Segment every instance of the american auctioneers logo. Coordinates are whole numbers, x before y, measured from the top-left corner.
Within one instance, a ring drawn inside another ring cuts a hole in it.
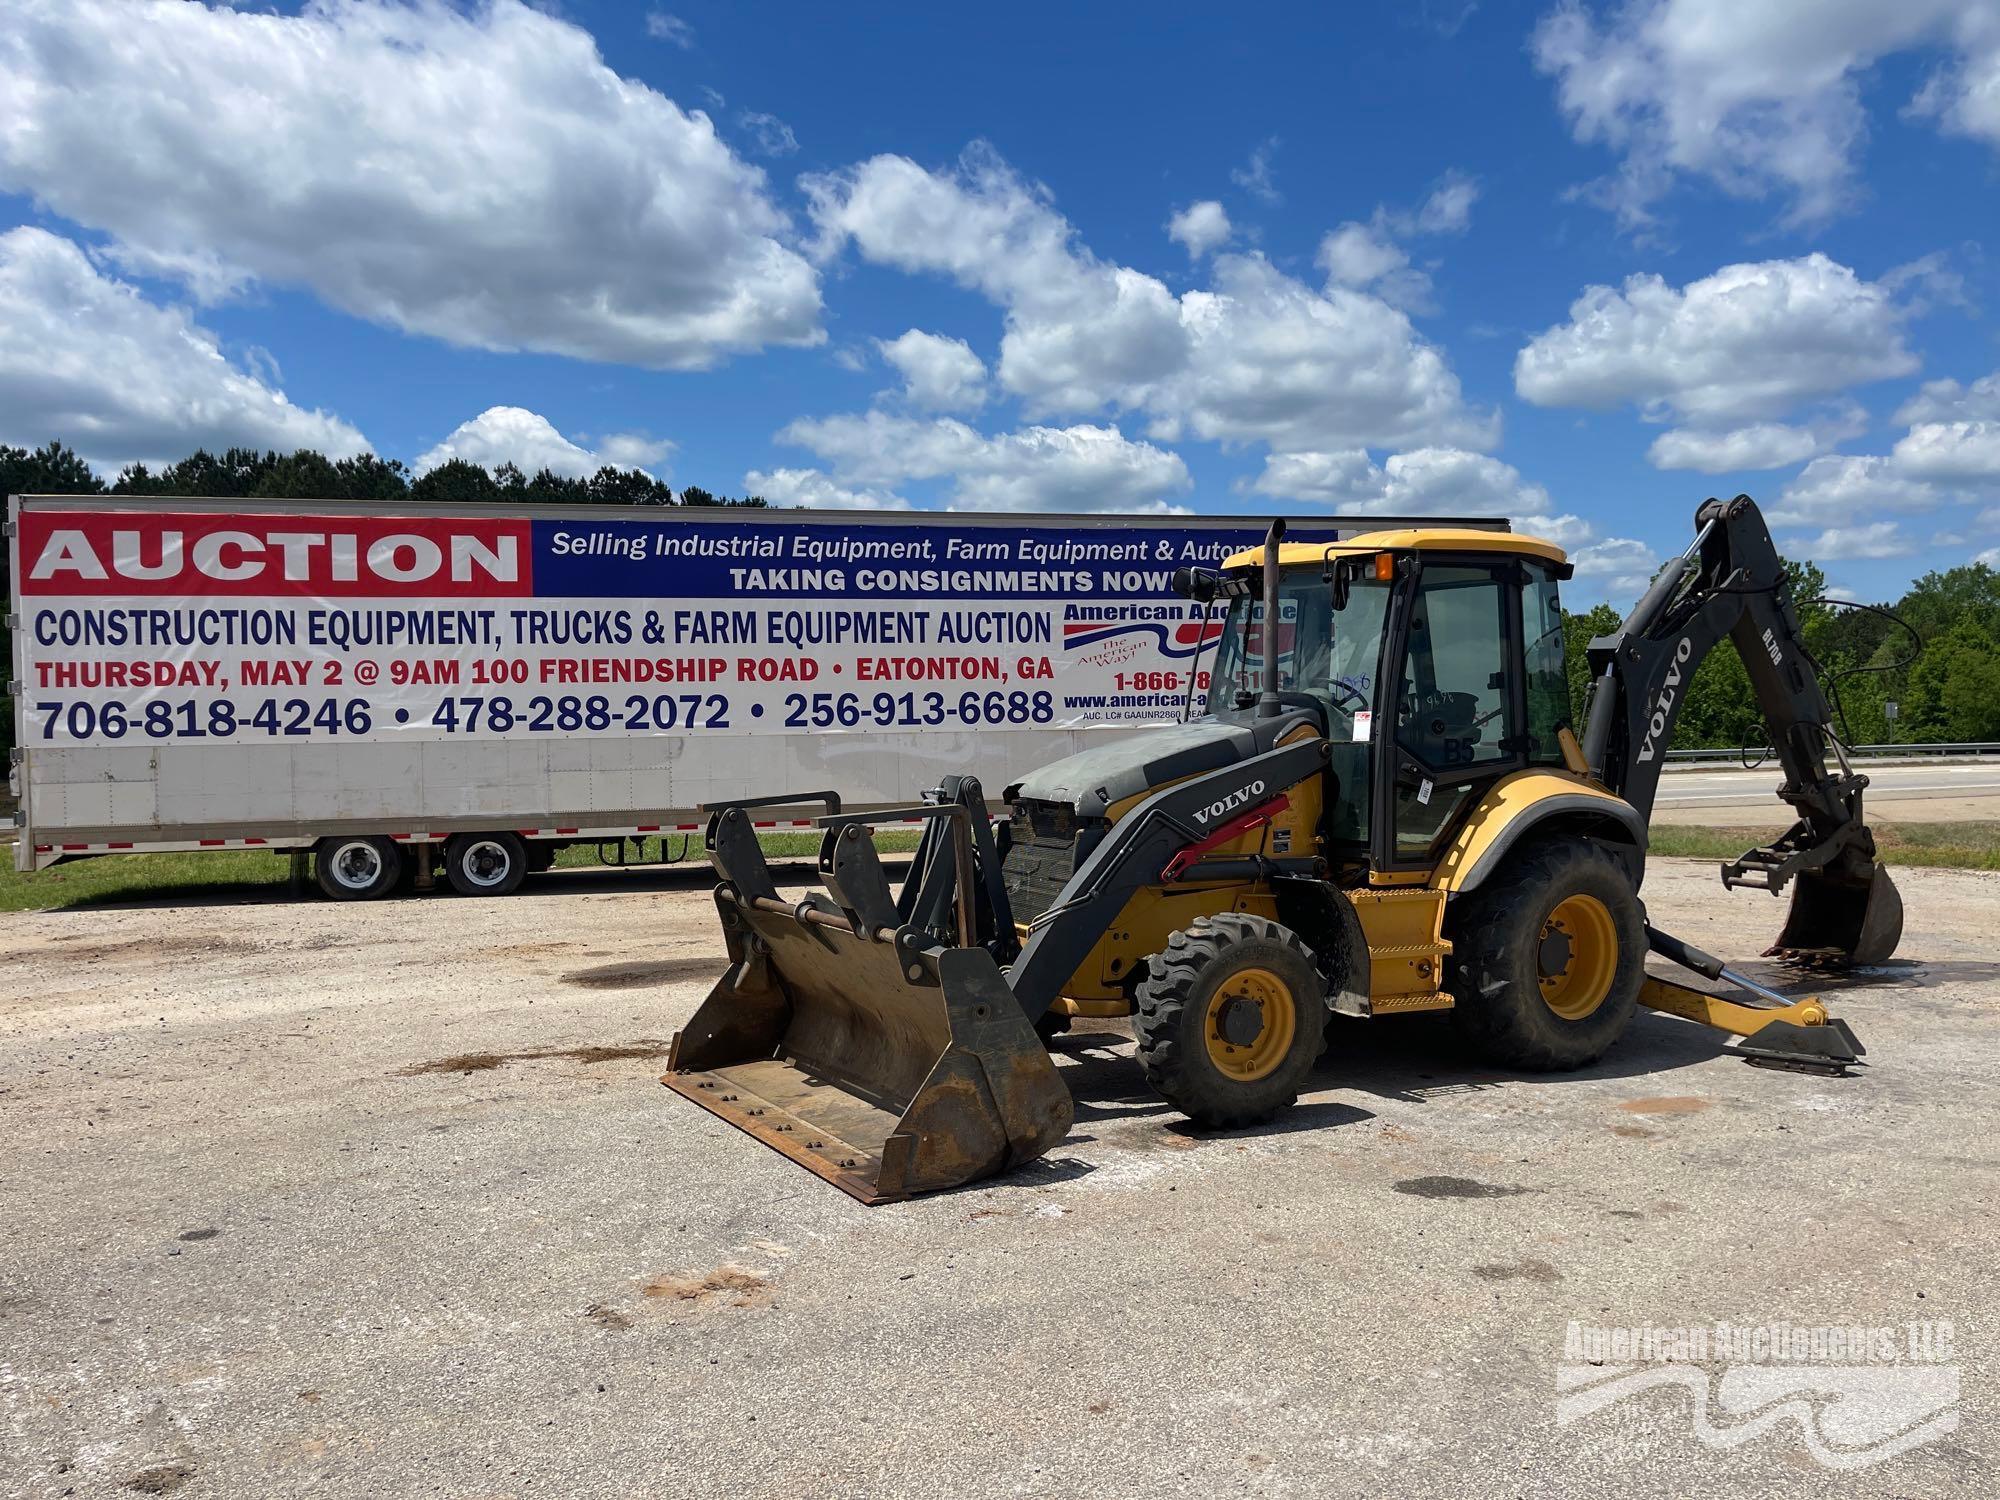
[[[1831,1470],[1860,1470],[1954,1432],[1959,1422],[1960,1378],[1950,1321],[1913,1322],[1897,1327],[1715,1324],[1695,1327],[1603,1327],[1568,1323],[1556,1385],[1557,1426],[1583,1423],[1610,1407],[1664,1386],[1684,1389],[1694,1436],[1712,1450],[1731,1450],[1793,1425],[1814,1460]]]
[[[1064,620],[1063,625],[1063,647],[1067,651],[1114,643],[1131,646],[1132,650],[1083,658],[1097,665],[1128,658],[1149,642],[1163,655],[1172,658],[1188,658],[1212,646],[1224,630],[1221,619],[1208,620],[1157,621]]]

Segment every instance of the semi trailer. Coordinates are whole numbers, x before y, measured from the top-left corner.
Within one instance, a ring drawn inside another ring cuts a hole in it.
[[[378,898],[411,874],[470,895],[507,894],[573,843],[631,851],[633,841],[700,832],[706,808],[770,786],[825,788],[855,811],[913,804],[947,772],[973,770],[1003,784],[1009,774],[1182,716],[1221,618],[1172,592],[1176,568],[1214,566],[1261,534],[1246,518],[882,513],[19,496],[7,508],[17,869],[154,851],[255,849],[311,857],[317,886],[333,899]],[[1383,522],[1329,518],[1294,533],[1326,544]]]

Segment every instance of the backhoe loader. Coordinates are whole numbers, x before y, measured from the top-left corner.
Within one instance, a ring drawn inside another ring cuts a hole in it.
[[[868,1203],[952,1187],[1034,1160],[1067,1135],[1072,1105],[1047,1044],[1077,1017],[1127,1017],[1146,1080],[1194,1123],[1219,1129],[1257,1123],[1292,1104],[1343,1018],[1448,1010],[1469,1045],[1503,1069],[1578,1069],[1602,1057],[1642,1003],[1738,1035],[1738,1053],[1757,1064],[1836,1073],[1860,1062],[1862,1044],[1815,999],[1792,1003],[1649,924],[1639,893],[1657,782],[1689,678],[1725,635],[1746,664],[1797,820],[1786,834],[1721,867],[1724,884],[1793,892],[1775,952],[1816,963],[1879,964],[1900,941],[1902,907],[1861,814],[1866,778],[1849,767],[1779,559],[1755,503],[1743,496],[1698,507],[1695,538],[1614,632],[1589,644],[1592,686],[1580,736],[1572,728],[1558,587],[1572,570],[1556,544],[1507,531],[1404,528],[1327,545],[1286,543],[1276,521],[1262,549],[1175,576],[1182,595],[1227,610],[1200,714],[1057,761],[1008,786],[997,823],[972,777],[948,777],[926,805],[847,814],[831,792],[711,807],[707,838],[730,965],[672,1045],[665,1084]],[[753,813],[820,802],[822,892],[781,896],[758,846]],[[871,825],[916,818],[925,829],[900,890],[884,874]],[[1749,995],[1748,1003],[1647,974],[1648,951]]]

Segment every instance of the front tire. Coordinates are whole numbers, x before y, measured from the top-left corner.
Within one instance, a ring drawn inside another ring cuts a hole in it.
[[[1509,863],[1505,874],[1466,899],[1451,921],[1455,948],[1454,1021],[1463,1038],[1487,1060],[1501,1066],[1538,1071],[1565,1071],[1594,1064],[1624,1031],[1636,1007],[1647,947],[1641,905],[1622,864],[1605,848],[1576,838],[1537,843]]]
[[[323,838],[314,847],[314,873],[317,886],[330,900],[349,901],[376,899],[394,889],[403,868],[402,852],[393,841],[382,837],[348,835]]]
[[[1327,1016],[1323,985],[1313,954],[1292,930],[1260,916],[1226,913],[1201,918],[1171,937],[1166,951],[1148,960],[1146,975],[1137,987],[1134,1026],[1139,1060],[1151,1086],[1197,1124],[1212,1128],[1236,1128],[1261,1121],[1292,1105],[1322,1050]]]
[[[462,896],[497,896],[509,894],[518,888],[527,872],[527,851],[519,835],[509,832],[454,835],[445,845],[445,875],[452,889]]]

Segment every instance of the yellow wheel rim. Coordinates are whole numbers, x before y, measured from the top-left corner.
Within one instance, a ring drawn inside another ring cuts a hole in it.
[[[1268,970],[1253,967],[1226,976],[1209,1001],[1204,1020],[1204,1038],[1210,1062],[1231,1081],[1250,1083],[1268,1076],[1281,1064],[1291,1049],[1297,1028],[1296,1006],[1291,989],[1280,977]]]
[[[1610,992],[1619,957],[1617,932],[1608,908],[1595,897],[1579,894],[1564,899],[1551,911],[1542,928],[1535,955],[1542,999],[1556,1015],[1573,1022],[1593,1015]]]

